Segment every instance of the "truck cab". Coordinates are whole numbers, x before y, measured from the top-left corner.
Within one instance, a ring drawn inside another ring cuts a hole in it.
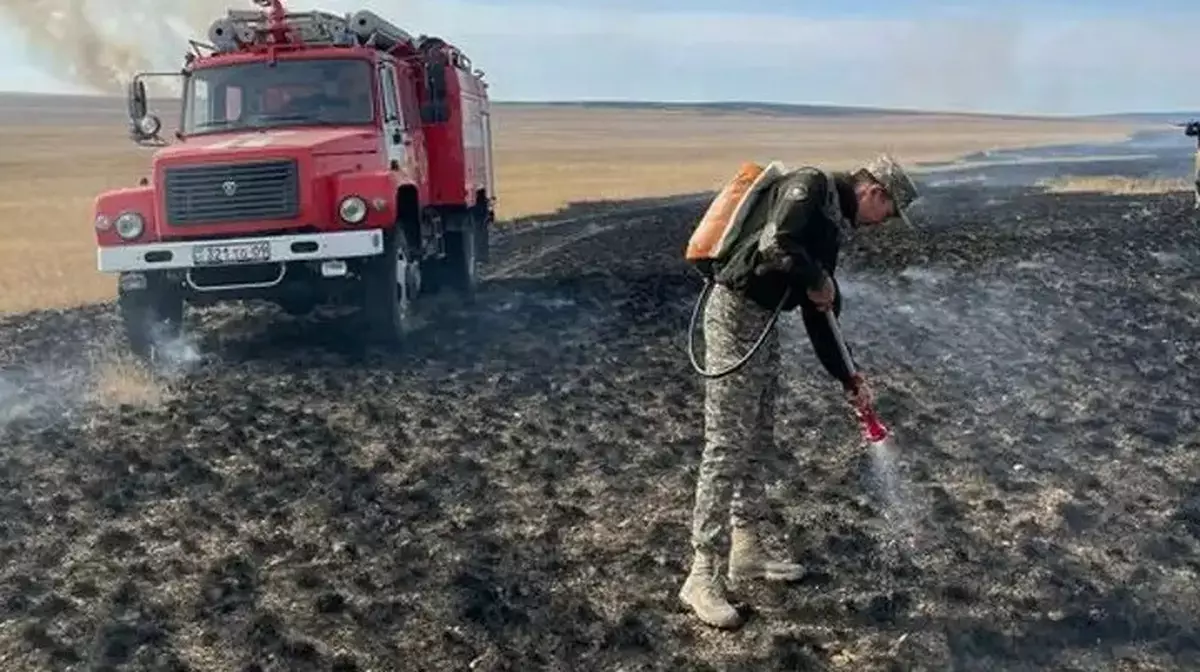
[[[263,11],[232,11],[209,27],[210,44],[194,46],[179,73],[142,73],[130,84],[130,134],[137,143],[156,145],[148,177],[137,186],[105,192],[96,197],[94,222],[100,272],[118,274],[118,305],[132,349],[144,355],[179,333],[185,306],[249,299],[266,299],[297,315],[327,303],[356,306],[366,335],[383,342],[402,342],[419,296],[446,289],[472,301],[480,262],[485,261],[495,202],[487,85],[462,52],[439,38],[416,38],[369,11],[342,16],[319,12],[287,13],[279,0],[260,0]],[[149,111],[144,78],[169,75],[180,79],[178,128],[171,143],[161,138],[161,119]]]

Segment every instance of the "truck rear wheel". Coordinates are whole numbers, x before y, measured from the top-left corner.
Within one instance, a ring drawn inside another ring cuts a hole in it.
[[[396,344],[402,343],[413,321],[414,302],[420,290],[420,274],[419,263],[414,261],[402,229],[398,227],[384,233],[384,252],[367,262],[363,272],[364,294],[363,311],[368,339],[374,342]]]
[[[461,294],[467,303],[474,300],[479,281],[479,237],[480,221],[473,213],[464,216],[461,229],[445,232],[445,258],[442,266],[441,281],[444,286]]]
[[[173,340],[181,336],[184,311],[184,301],[180,291],[160,281],[153,276],[145,277],[145,287],[136,287],[123,277],[119,283],[117,303],[125,334],[132,351],[139,357],[153,359],[157,348],[167,341]]]
[[[487,264],[490,260],[490,232],[491,228],[494,223],[494,212],[488,208],[481,215],[481,219],[479,220],[476,240],[477,244],[477,255],[478,261],[482,264]]]

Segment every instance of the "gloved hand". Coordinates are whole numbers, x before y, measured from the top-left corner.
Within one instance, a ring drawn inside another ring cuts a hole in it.
[[[816,290],[809,290],[807,293],[809,298],[813,303],[816,309],[821,312],[825,312],[832,309],[836,296],[836,292],[835,287],[832,281],[828,276],[824,276],[821,287]]]
[[[872,407],[874,403],[875,399],[873,392],[867,382],[865,377],[860,373],[855,373],[844,385],[844,393],[849,404],[856,408]]]

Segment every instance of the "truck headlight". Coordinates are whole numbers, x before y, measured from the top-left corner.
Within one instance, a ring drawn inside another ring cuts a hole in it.
[[[139,214],[135,212],[125,212],[118,216],[114,221],[113,226],[117,233],[122,239],[129,240],[137,238],[144,232],[145,224],[143,217]]]
[[[358,224],[364,221],[367,215],[367,204],[361,197],[355,196],[350,196],[345,198],[340,202],[339,209],[339,215],[342,220],[349,224]]]

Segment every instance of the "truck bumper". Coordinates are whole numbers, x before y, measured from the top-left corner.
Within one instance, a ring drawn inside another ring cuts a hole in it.
[[[372,230],[230,239],[211,239],[103,247],[97,250],[98,271],[111,273],[232,266],[248,263],[272,263],[353,258],[377,255],[383,251],[382,231],[377,229]],[[242,254],[251,254],[251,257],[238,257]]]

